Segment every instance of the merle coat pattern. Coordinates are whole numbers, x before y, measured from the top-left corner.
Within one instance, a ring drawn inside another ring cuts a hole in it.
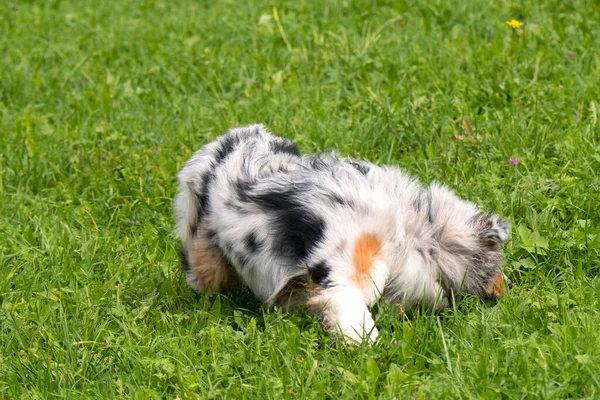
[[[375,165],[365,161],[344,160],[332,153],[302,156],[295,143],[270,135],[261,124],[231,130],[193,155],[179,174],[180,190],[175,202],[178,232],[182,240],[181,257],[187,281],[196,291],[208,289],[215,293],[245,282],[256,296],[270,305],[289,307],[304,305],[321,319],[325,328],[333,333],[340,332],[349,341],[374,340],[378,333],[369,309],[380,298],[407,310],[419,303],[433,309],[443,309],[460,293],[469,293],[484,299],[496,298],[505,294],[512,285],[499,269],[503,256],[499,246],[509,238],[509,225],[497,216],[481,212],[473,203],[462,200],[445,187],[435,183],[426,188],[395,167]]]

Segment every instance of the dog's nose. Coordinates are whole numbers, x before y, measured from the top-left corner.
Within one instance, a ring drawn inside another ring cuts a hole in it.
[[[511,280],[507,278],[506,281],[507,281],[507,285],[510,291],[511,289],[512,291],[513,285],[513,284]]]

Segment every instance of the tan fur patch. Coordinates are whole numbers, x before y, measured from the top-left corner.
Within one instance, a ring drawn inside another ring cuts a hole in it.
[[[354,250],[355,280],[362,285],[370,283],[371,279],[370,275],[374,261],[379,258],[382,246],[382,243],[379,237],[375,234],[371,233],[361,235],[357,241]]]
[[[213,293],[218,293],[223,289],[227,289],[236,286],[240,281],[239,277],[226,260],[222,251],[203,235],[200,231],[198,235],[194,240],[189,258],[190,266],[190,270],[188,273],[188,281],[196,290],[201,291],[209,287]]]
[[[489,285],[488,292],[498,298],[503,296],[507,294],[508,293],[508,289],[507,284],[504,280],[504,278],[503,274],[499,274],[494,278],[493,282]]]

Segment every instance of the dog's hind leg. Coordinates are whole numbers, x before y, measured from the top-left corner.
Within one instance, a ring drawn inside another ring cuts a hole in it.
[[[374,342],[378,336],[378,332],[373,319],[365,301],[363,294],[359,288],[353,285],[348,285],[344,286],[334,286],[322,288],[317,287],[311,290],[307,304],[310,312],[315,315],[321,318],[324,328],[333,334],[342,334],[345,340],[349,343],[359,343],[363,341]]]
[[[214,293],[218,293],[236,286],[240,282],[239,277],[227,261],[223,253],[210,239],[205,230],[201,226],[196,235],[189,241],[190,245],[182,251],[182,259],[187,283],[196,291],[201,292],[208,288]]]

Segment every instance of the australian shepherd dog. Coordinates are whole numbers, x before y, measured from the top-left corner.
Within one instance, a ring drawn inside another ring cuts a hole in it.
[[[288,309],[303,306],[310,313],[319,317],[325,329],[350,341],[374,341],[379,334],[369,309],[380,299],[406,311],[419,304],[431,310],[444,309],[464,292],[484,299],[497,299],[511,290],[512,284],[500,270],[503,258],[501,245],[509,239],[509,227],[506,221],[496,215],[483,212],[473,203],[459,198],[447,188],[436,183],[425,187],[396,167],[375,165],[366,161],[341,158],[333,153],[302,155],[295,144],[286,139],[273,136],[261,124],[231,130],[194,154],[179,173],[180,191],[175,201],[178,233],[182,241],[180,253],[187,283],[199,293],[209,288],[213,294],[229,289],[242,282],[260,299],[270,305]]]

